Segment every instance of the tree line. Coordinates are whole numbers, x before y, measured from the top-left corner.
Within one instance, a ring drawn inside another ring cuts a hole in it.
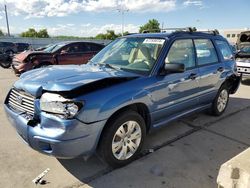
[[[109,40],[113,40],[117,38],[122,36],[122,34],[120,33],[116,34],[114,30],[107,30],[106,33],[101,33],[97,35],[94,37],[85,37],[67,36],[57,36],[54,38],[73,39],[96,39]],[[30,28],[26,31],[21,33],[20,36],[22,37],[41,38],[50,38],[50,36],[48,33],[47,29],[42,29],[38,31],[37,32],[34,28]],[[139,29],[139,33],[147,32],[151,33],[152,32],[160,32],[160,23],[155,19],[150,19],[146,24],[142,25]],[[127,31],[123,33],[123,35],[127,35],[131,34]],[[1,29],[0,32],[0,36],[4,36],[4,34]]]

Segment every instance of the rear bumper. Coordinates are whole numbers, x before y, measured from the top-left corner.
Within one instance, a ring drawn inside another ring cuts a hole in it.
[[[250,78],[250,73],[238,73],[240,74],[242,78]]]
[[[79,156],[86,156],[90,155],[95,152],[96,147],[102,130],[106,122],[107,121],[102,121],[91,124],[85,124],[76,119],[68,120],[63,120],[59,118],[43,113],[41,115],[41,121],[38,123],[33,123],[25,117],[25,114],[16,112],[9,107],[5,103],[4,107],[8,118],[11,123],[18,133],[27,144],[35,150],[44,154],[66,159],[75,158]]]

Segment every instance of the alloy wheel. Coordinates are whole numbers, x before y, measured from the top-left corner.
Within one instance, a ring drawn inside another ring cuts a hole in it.
[[[219,98],[218,96],[217,107],[218,111],[221,112],[226,108],[228,100],[228,91],[225,89],[223,89],[220,93]]]
[[[141,128],[137,122],[135,121],[127,121],[119,127],[114,136],[112,142],[112,152],[115,158],[119,160],[126,160],[133,156],[137,150],[140,145],[142,136],[142,132]]]

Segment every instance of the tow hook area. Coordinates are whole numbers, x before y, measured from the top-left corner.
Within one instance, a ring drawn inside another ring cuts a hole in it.
[[[31,119],[33,120],[29,120],[27,124],[28,126],[35,127],[39,122],[37,120]]]

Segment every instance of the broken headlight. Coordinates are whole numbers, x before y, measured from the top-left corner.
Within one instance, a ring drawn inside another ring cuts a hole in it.
[[[58,94],[50,93],[44,93],[41,98],[40,101],[40,107],[41,111],[42,111],[54,114],[66,119],[71,118],[72,118],[76,115],[83,105],[83,103],[72,101],[71,99],[67,99],[62,96]]]

